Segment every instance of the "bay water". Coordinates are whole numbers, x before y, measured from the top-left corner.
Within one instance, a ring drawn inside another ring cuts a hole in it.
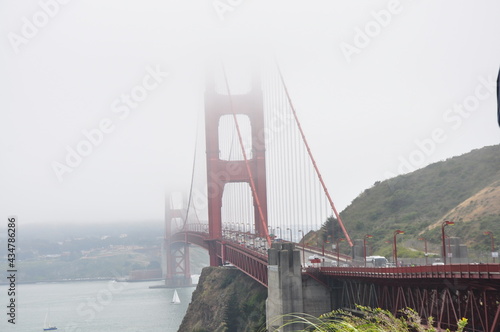
[[[0,285],[0,331],[20,331],[24,332],[43,331],[44,323],[47,312],[51,324],[57,327],[57,331],[72,332],[137,332],[141,331],[156,332],[176,332],[183,318],[195,287],[177,288],[181,304],[171,304],[174,289],[162,288],[148,288],[151,286],[164,284],[162,281],[138,282],[117,282],[108,280],[102,281],[61,282],[29,284],[17,284],[15,298],[16,310],[15,324],[9,323],[8,307],[11,298],[8,294],[8,286]]]

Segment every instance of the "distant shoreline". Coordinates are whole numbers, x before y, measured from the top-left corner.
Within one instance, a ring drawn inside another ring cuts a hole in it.
[[[92,278],[62,279],[49,280],[37,281],[23,281],[19,280],[18,284],[35,284],[54,283],[75,282],[81,282],[102,281],[121,281],[121,280],[117,280],[117,278],[107,277],[104,277],[100,278]],[[0,286],[7,285],[9,284],[6,282],[0,282]],[[128,280],[123,280],[125,282],[131,282]],[[136,280],[139,281],[143,281],[141,280]],[[146,280],[149,281],[153,281],[151,280]]]
[[[100,278],[65,279],[46,280],[42,281],[19,281],[18,284],[34,284],[55,283],[59,283],[80,282],[104,281],[128,282],[136,283],[137,282],[164,281],[166,279],[162,278],[138,279],[131,279],[133,280],[123,278],[104,277]],[[4,282],[0,282],[0,286],[8,285],[10,283]],[[192,287],[197,287],[194,283]],[[194,276],[199,276],[198,274]],[[162,287],[157,287],[160,288]],[[170,287],[165,287],[168,288]]]

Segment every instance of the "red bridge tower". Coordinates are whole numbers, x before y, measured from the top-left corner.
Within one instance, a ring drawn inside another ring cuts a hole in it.
[[[254,222],[256,233],[263,237],[267,232],[267,205],[266,182],[265,145],[263,103],[263,98],[259,76],[253,75],[250,91],[244,94],[230,95],[218,93],[215,88],[214,74],[210,73],[207,78],[205,97],[205,121],[206,143],[208,214],[210,240],[209,244],[210,266],[218,266],[223,263],[217,256],[215,240],[222,238],[222,223],[221,216],[222,200],[225,184],[230,183],[245,182],[251,184],[251,178],[255,185],[255,189],[262,213],[259,212],[255,196],[253,197],[255,216]],[[247,160],[251,175],[248,172],[245,160],[220,160],[219,133],[220,118],[226,115],[235,115],[247,115],[251,126],[252,158]]]
[[[182,242],[176,241],[172,241],[172,227],[183,226],[186,215],[186,209],[182,208],[172,208],[171,195],[166,195],[165,220],[164,248],[166,255],[166,266],[165,285],[168,287],[181,287],[192,286],[189,255],[189,245],[187,241]]]

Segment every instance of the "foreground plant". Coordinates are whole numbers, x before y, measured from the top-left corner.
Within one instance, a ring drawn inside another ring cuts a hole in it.
[[[301,323],[306,328],[296,331],[329,332],[415,332],[436,332],[436,329],[432,326],[434,321],[432,317],[427,318],[427,325],[423,325],[420,317],[417,312],[412,309],[408,308],[401,310],[401,317],[395,317],[390,311],[379,308],[371,308],[357,305],[360,314],[354,315],[350,312],[342,310],[335,310],[329,313],[323,315],[318,318],[309,315],[295,314],[286,315],[282,318],[288,322],[278,328],[278,331],[285,326],[296,326]],[[468,320],[463,318],[456,323],[458,327],[456,332],[463,332]],[[449,328],[446,332],[450,332]]]

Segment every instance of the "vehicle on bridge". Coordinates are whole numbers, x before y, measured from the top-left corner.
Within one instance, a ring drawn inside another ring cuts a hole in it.
[[[388,261],[385,257],[381,256],[367,256],[366,259],[366,266],[369,267],[387,267],[388,265]]]
[[[314,267],[319,268],[322,262],[323,260],[324,262],[324,257],[321,257],[317,255],[310,255],[308,259],[309,262],[308,262],[307,266],[312,267]]]
[[[436,261],[432,263],[432,266],[436,266],[445,265],[444,262],[438,261]]]

